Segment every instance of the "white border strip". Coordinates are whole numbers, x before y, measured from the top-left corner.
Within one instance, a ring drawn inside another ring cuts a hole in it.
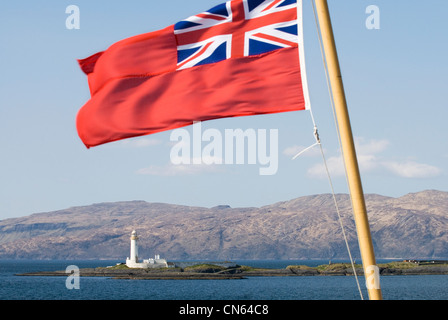
[[[302,84],[303,93],[305,102],[305,106],[306,110],[310,110],[311,108],[310,98],[308,88],[307,75],[306,71],[305,56],[304,44],[303,27],[303,9],[302,11],[303,1],[301,0],[297,0],[297,16],[298,22],[297,20],[298,30],[298,49],[300,68]]]

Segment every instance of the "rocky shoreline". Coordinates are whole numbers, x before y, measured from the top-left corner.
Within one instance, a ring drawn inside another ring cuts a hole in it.
[[[237,265],[224,267],[216,265],[206,264],[197,265],[185,268],[176,267],[172,268],[150,269],[138,269],[128,268],[122,265],[111,267],[85,268],[79,270],[79,275],[89,277],[107,277],[115,279],[169,280],[185,280],[202,279],[206,280],[217,279],[244,279],[248,277],[298,276],[353,276],[354,272],[351,264],[345,263],[332,264],[315,267],[311,267],[302,265],[292,265],[282,269],[263,269]],[[448,264],[426,265],[416,265],[412,263],[402,262],[394,262],[386,264],[378,264],[381,276],[406,275],[448,275]],[[20,276],[69,276],[64,269],[59,271],[49,271],[18,274]],[[356,275],[363,275],[362,267],[359,265],[355,265]]]

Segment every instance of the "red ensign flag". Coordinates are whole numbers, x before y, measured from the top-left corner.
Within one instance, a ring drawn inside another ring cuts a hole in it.
[[[88,76],[91,98],[80,110],[77,116],[77,128],[79,136],[88,148],[109,142],[132,137],[150,134],[189,125],[194,122],[227,117],[244,116],[302,110],[308,108],[308,96],[304,72],[301,9],[301,0],[232,0],[161,30],[129,38],[115,43],[106,50],[79,61],[81,68]]]

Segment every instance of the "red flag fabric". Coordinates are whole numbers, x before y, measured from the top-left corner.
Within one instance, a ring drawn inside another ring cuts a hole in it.
[[[295,0],[232,0],[161,30],[140,35],[117,42],[106,50],[79,61],[82,70],[87,74],[91,98],[79,111],[77,117],[77,128],[80,138],[88,148],[117,140],[149,134],[190,125],[194,122],[221,118],[285,112],[306,109],[308,104],[303,58],[298,55],[303,53],[300,17],[296,17],[302,12]]]

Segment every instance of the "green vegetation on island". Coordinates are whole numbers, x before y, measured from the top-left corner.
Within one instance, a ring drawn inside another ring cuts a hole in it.
[[[163,268],[130,268],[123,264],[119,264],[109,267],[88,268],[80,269],[80,276],[95,276],[110,277],[116,279],[146,279],[150,280],[177,279],[242,279],[257,276],[261,277],[280,276],[351,276],[355,274],[351,263],[334,263],[312,267],[304,265],[290,265],[285,268],[279,269],[257,268],[250,266],[242,266],[235,264],[223,265],[208,263],[197,263],[199,264],[184,267],[184,268],[178,266]],[[431,263],[429,262],[416,262],[412,260],[410,261],[398,261],[382,264],[378,264],[381,276],[406,275],[423,275],[448,274],[448,263],[444,262]],[[22,274],[24,276],[68,276],[64,271],[59,271],[47,272],[37,272]],[[363,275],[363,267],[359,264],[355,264],[356,275]]]

